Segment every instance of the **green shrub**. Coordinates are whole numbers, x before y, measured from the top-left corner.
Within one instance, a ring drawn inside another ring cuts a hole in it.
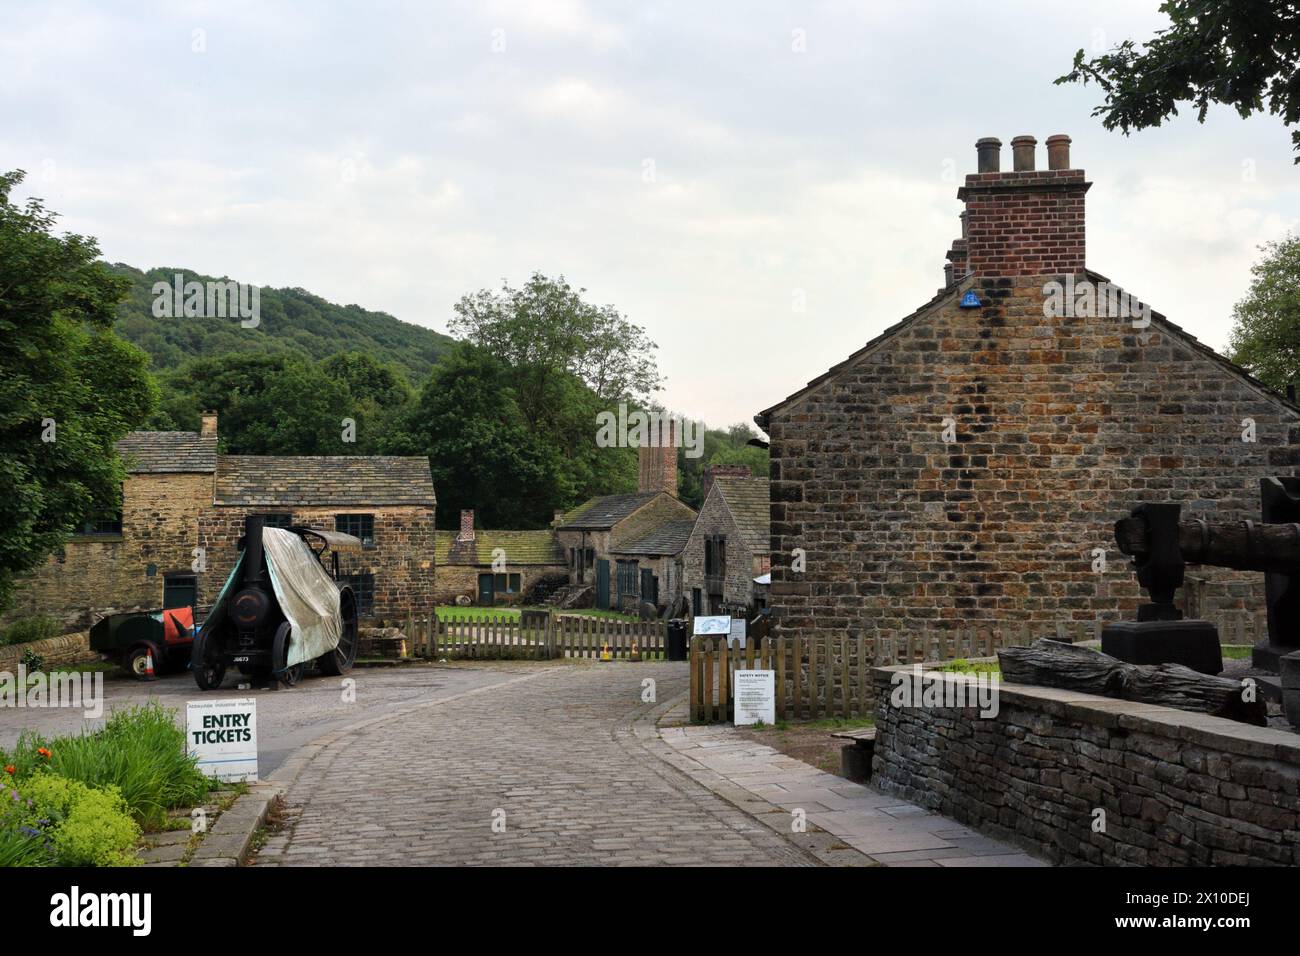
[[[0,829],[32,838],[39,834],[54,862],[64,866],[113,866],[132,865],[136,862],[133,850],[141,832],[117,787],[91,788],[80,782],[47,772],[38,772],[9,789]],[[0,805],[6,802],[0,795]]]
[[[0,832],[0,867],[17,867],[50,866],[54,861],[51,845],[40,831],[33,828],[27,828],[26,832],[17,828],[1,827]]]
[[[12,624],[0,634],[0,646],[20,644],[56,636],[59,631],[59,626],[52,618],[42,615],[36,615],[19,620]]]
[[[14,765],[18,781],[43,768],[68,779],[99,788],[116,787],[136,821],[149,828],[159,827],[165,823],[167,809],[196,805],[207,795],[211,783],[196,767],[195,759],[186,754],[184,732],[174,724],[170,712],[156,702],[114,711],[100,731],[48,741],[30,732],[21,736],[13,754],[0,753],[0,764]],[[50,757],[42,757],[38,748],[48,749]]]

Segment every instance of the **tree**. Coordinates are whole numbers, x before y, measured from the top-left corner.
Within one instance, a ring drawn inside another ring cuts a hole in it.
[[[1253,279],[1247,294],[1234,308],[1233,325],[1229,341],[1231,359],[1274,388],[1280,390],[1300,379],[1300,236],[1289,234],[1281,240],[1260,246],[1265,255],[1252,268]]]
[[[125,472],[113,444],[152,413],[158,393],[147,371],[147,355],[113,335],[112,324],[126,284],[98,261],[99,251],[94,239],[74,234],[55,236],[52,231],[55,218],[36,198],[19,207],[10,201],[11,192],[25,178],[21,170],[0,175],[0,340],[5,345],[0,351],[0,612],[10,605],[16,576],[36,569],[66,541],[72,529],[84,521],[117,511]]]
[[[576,377],[604,403],[642,399],[658,388],[660,381],[653,353],[657,345],[647,337],[643,328],[628,321],[611,305],[597,307],[582,300],[585,289],[574,290],[562,275],[553,280],[535,272],[521,290],[504,283],[498,292],[485,289],[462,298],[455,307],[456,317],[448,323],[452,333],[481,347],[520,372],[517,388],[522,413],[536,426],[548,422],[556,408],[554,390],[565,377]]]
[[[562,486],[563,460],[557,449],[526,424],[517,402],[514,369],[484,350],[463,343],[440,361],[401,426],[388,436],[383,449],[389,454],[428,455],[438,500],[436,520],[439,527],[455,527],[461,508],[474,508],[480,526],[506,528],[545,527],[564,494]]]
[[[1264,109],[1281,116],[1285,125],[1294,126],[1300,119],[1300,8],[1291,0],[1168,0],[1159,7],[1172,23],[1139,49],[1128,39],[1101,56],[1086,60],[1082,49],[1076,53],[1072,71],[1055,80],[1056,84],[1095,82],[1105,94],[1105,102],[1093,110],[1107,129],[1120,129],[1125,133],[1157,126],[1178,113],[1177,104],[1186,102],[1196,106],[1198,121],[1203,122],[1211,102],[1231,106],[1244,118]],[[1293,148],[1300,151],[1300,132],[1292,131]]]
[[[195,429],[201,409],[217,410],[223,449],[228,454],[255,455],[364,455],[377,437],[358,422],[355,443],[343,442],[344,418],[357,419],[347,385],[322,373],[316,364],[294,353],[283,351],[264,354],[240,352],[197,360],[165,378],[164,407],[175,417],[177,428]]]

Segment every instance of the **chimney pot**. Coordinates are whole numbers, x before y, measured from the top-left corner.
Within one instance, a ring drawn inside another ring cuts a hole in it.
[[[1036,138],[1030,135],[1021,135],[1013,138],[1012,142],[1013,160],[1013,171],[1033,171],[1035,167],[1035,149],[1037,142]]]
[[[1048,158],[1048,170],[1061,170],[1070,169],[1070,147],[1071,139],[1068,135],[1056,134],[1047,138],[1046,143]]]
[[[461,510],[460,525],[460,530],[457,539],[460,542],[471,542],[475,540],[474,519],[474,511],[471,509]]]
[[[978,165],[977,169],[979,173],[1000,172],[1000,155],[1001,141],[995,137],[985,137],[978,140],[976,144]]]

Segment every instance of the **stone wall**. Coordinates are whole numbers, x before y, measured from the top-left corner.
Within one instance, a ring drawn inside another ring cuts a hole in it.
[[[683,590],[689,599],[692,589],[699,588],[703,596],[705,613],[709,613],[708,600],[705,578],[705,538],[718,534],[726,535],[726,561],[723,585],[723,600],[727,605],[748,608],[753,594],[753,578],[756,574],[754,557],[719,490],[713,486],[704,501],[683,555]]]
[[[472,603],[478,603],[478,577],[480,573],[493,573],[490,566],[469,566],[440,564],[436,568],[434,578],[434,602],[440,605],[455,604],[457,596],[466,595]],[[549,579],[567,579],[569,569],[563,565],[507,565],[507,573],[521,575],[521,585],[519,593],[509,595],[507,600],[497,602],[511,604],[522,603],[530,590],[540,583]]]
[[[212,474],[131,474],[124,483],[122,531],[121,535],[75,537],[34,574],[18,583],[15,607],[6,617],[6,622],[38,613],[48,615],[66,627],[87,627],[104,614],[161,607],[163,596],[163,573],[170,571],[189,571],[194,560],[193,549],[199,546],[198,522],[200,514],[212,507]]]
[[[335,529],[335,516],[346,512],[374,515],[374,547],[355,553],[339,554],[340,575],[371,572],[374,578],[374,613],[365,620],[403,622],[409,612],[422,611],[432,606],[434,598],[434,516],[432,510],[421,506],[306,508],[261,507],[253,509],[228,506],[211,507],[200,521],[200,538],[206,550],[208,572],[200,583],[200,603],[212,603],[229,575],[239,554],[237,547],[247,514],[291,513],[293,523],[328,530]]]
[[[1214,519],[1259,519],[1259,478],[1296,470],[1300,414],[1155,318],[1146,330],[1135,330],[1128,318],[1044,318],[1045,276],[972,281],[984,308],[960,309],[961,287],[770,414],[772,565],[771,606],[778,635],[948,628],[1010,622],[1040,625],[1131,616],[1139,594],[1129,563],[1114,547],[1112,524],[1140,501],[1179,500],[1191,515]],[[1263,606],[1263,575],[1202,568],[1208,617],[1220,610]],[[1109,565],[1102,575],[1092,568],[1094,548],[1105,548]],[[790,568],[795,548],[807,554],[802,575]],[[1254,421],[1256,442],[1242,441],[1243,419]],[[944,441],[945,418],[955,423],[955,441]]]
[[[29,650],[40,657],[46,670],[61,666],[98,661],[101,655],[89,648],[88,631],[81,631],[30,642],[0,647],[0,672],[16,673],[23,656]]]
[[[1173,709],[1053,689],[1010,685],[1000,688],[997,716],[981,718],[975,708],[890,706],[894,675],[911,673],[911,667],[874,668],[877,703],[873,784],[1056,862],[1113,865],[1300,865],[1300,735]],[[952,685],[970,681],[964,675],[944,674],[939,678]]]

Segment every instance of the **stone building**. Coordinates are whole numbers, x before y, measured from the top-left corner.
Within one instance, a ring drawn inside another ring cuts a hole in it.
[[[711,465],[706,468],[704,478],[704,499],[683,555],[684,587],[693,614],[725,614],[746,615],[755,603],[755,578],[767,573],[770,567],[769,480],[752,476],[746,466]]]
[[[677,498],[676,448],[669,444],[665,446],[641,447],[639,451],[639,484],[637,493],[596,497],[555,518],[555,533],[566,558],[572,585],[591,585],[593,589],[596,608],[633,608],[643,600],[664,608],[680,595],[679,554],[686,541],[685,523],[694,521],[696,512]]]
[[[553,530],[495,531],[476,530],[473,510],[463,510],[458,531],[436,531],[436,564],[434,597],[437,604],[468,603],[482,605],[533,603],[549,585],[565,583],[568,579],[568,567],[564,553]]]
[[[1084,196],[1091,184],[1070,164],[1068,136],[1048,139],[1048,170],[1036,170],[1032,136],[1013,140],[1014,170],[1001,172],[998,140],[980,140],[978,169],[957,192],[965,204],[962,235],[948,252],[947,284],[935,297],[799,391],[755,417],[771,438],[771,608],[777,633],[833,634],[882,628],[903,631],[1011,622],[1043,625],[1131,614],[1139,595],[1128,563],[1114,546],[1112,524],[1140,501],[1179,500],[1197,517],[1259,520],[1259,477],[1295,472],[1300,409],[1085,266]],[[1263,576],[1204,569],[1207,615],[1262,601]]]
[[[46,613],[68,628],[85,627],[106,613],[185,605],[210,606],[232,569],[246,514],[263,514],[274,525],[300,524],[357,534],[367,545],[360,555],[340,555],[340,569],[356,588],[363,618],[400,620],[410,607],[427,608],[433,597],[435,495],[426,458],[393,457],[255,457],[218,455],[217,415],[204,414],[201,432],[134,432],[117,443],[127,468],[120,515],[86,525],[38,571],[20,582],[10,619]]]

